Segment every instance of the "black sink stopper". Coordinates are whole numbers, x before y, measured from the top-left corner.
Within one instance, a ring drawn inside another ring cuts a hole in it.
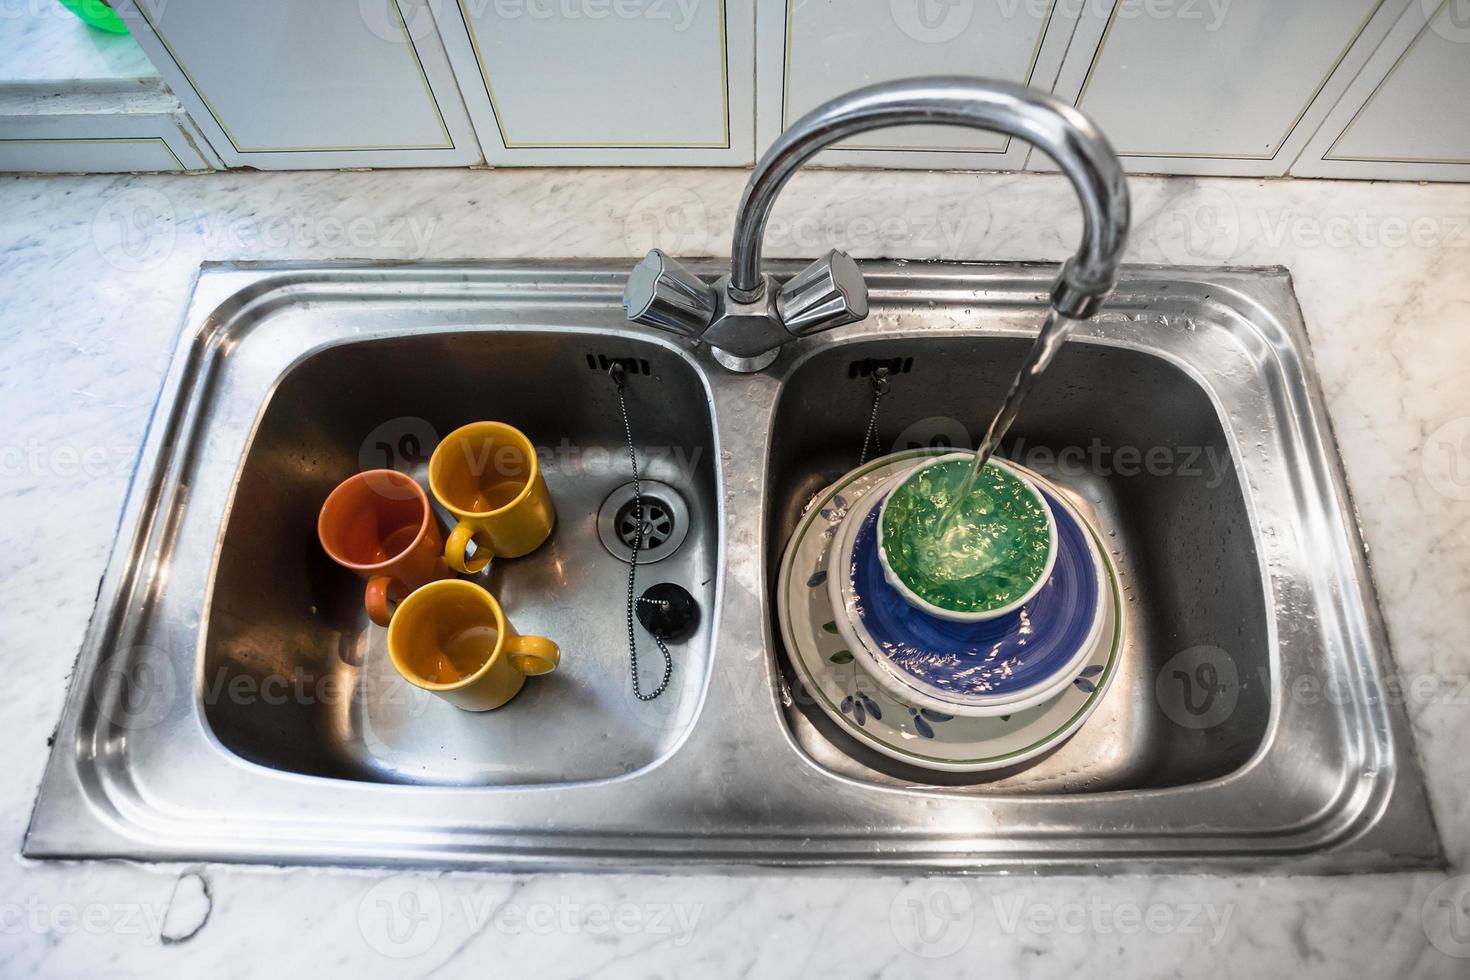
[[[688,591],[679,585],[672,583],[659,583],[648,588],[639,599],[636,606],[636,615],[640,622],[649,633],[661,639],[673,641],[683,640],[692,634],[698,623],[699,611],[697,603]]]

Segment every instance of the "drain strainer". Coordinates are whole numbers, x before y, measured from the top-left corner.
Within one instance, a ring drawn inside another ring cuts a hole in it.
[[[682,543],[688,533],[688,510],[681,495],[671,486],[658,481],[642,480],[643,525],[638,557],[639,566],[656,562],[674,553]],[[602,504],[598,516],[598,532],[604,547],[615,557],[625,562],[631,560],[633,543],[638,533],[633,483],[629,482],[615,489]]]

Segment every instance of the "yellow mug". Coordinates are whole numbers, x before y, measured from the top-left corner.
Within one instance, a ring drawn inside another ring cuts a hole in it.
[[[468,424],[450,433],[436,448],[429,463],[429,483],[434,496],[459,522],[446,540],[444,556],[449,566],[459,573],[475,573],[483,570],[494,556],[517,558],[537,549],[550,535],[557,515],[533,445],[521,431],[504,423],[484,421]],[[476,548],[473,560],[467,560],[466,549],[472,539]]]
[[[496,599],[478,583],[449,578],[420,587],[399,604],[388,628],[388,651],[393,664],[407,681],[469,711],[487,711],[504,705],[520,691],[526,677],[549,673],[559,665],[559,645],[545,637],[516,634]]]

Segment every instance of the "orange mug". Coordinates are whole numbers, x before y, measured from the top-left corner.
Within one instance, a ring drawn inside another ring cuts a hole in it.
[[[411,477],[393,470],[381,469],[359,473],[342,482],[328,496],[319,513],[318,533],[322,546],[331,559],[367,581],[363,603],[372,621],[379,626],[389,626],[393,606],[421,586],[451,575],[443,558],[444,530],[423,489]]]

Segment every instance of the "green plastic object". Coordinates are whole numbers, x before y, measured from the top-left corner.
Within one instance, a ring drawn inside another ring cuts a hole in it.
[[[115,34],[129,34],[129,28],[105,0],[59,0],[59,2],[91,27]]]
[[[963,613],[977,613],[1000,609],[1022,598],[1047,570],[1052,547],[1049,515],[1040,499],[1018,476],[989,462],[959,506],[952,524],[940,535],[948,505],[961,493],[973,462],[968,459],[949,459],[921,467],[894,489],[882,512],[881,541],[889,569],[919,598],[942,609]]]

